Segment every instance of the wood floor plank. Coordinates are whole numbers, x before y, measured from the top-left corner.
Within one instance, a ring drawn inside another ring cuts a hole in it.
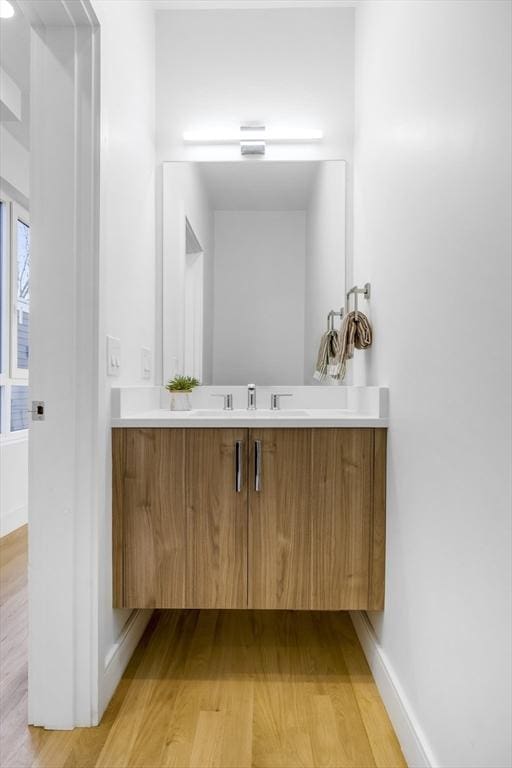
[[[159,619],[152,643],[157,643],[162,634],[166,657],[161,678],[156,681],[148,701],[147,710],[136,738],[130,758],[126,763],[127,767],[137,768],[142,764],[147,768],[159,768],[163,765],[162,754],[163,749],[161,735],[166,732],[180,688],[184,667],[198,622],[199,612],[179,611],[174,614],[175,622],[172,639],[169,635],[169,626],[165,621],[173,617],[173,613],[163,612]],[[153,733],[157,734],[157,738],[150,738]],[[148,652],[152,653],[153,649],[149,647]]]
[[[253,719],[254,703],[254,684],[249,680],[233,680],[226,683],[223,687],[223,707],[224,721],[220,768],[252,768],[252,760]]]
[[[294,664],[297,660],[296,651],[298,644],[296,617],[300,614],[284,611],[269,612],[262,611],[255,613],[255,632],[257,640],[254,647],[256,684],[255,689],[254,715],[253,765],[258,768],[286,768],[290,766],[314,766],[308,723],[307,688],[301,680],[300,672]]]
[[[204,768],[222,768],[221,758],[225,719],[225,714],[221,711],[206,710],[199,712],[196,728],[194,735],[190,760],[190,764],[191,768],[196,766]]]
[[[340,765],[352,768],[369,768],[376,765],[373,755],[343,655],[340,647],[333,636],[329,621],[332,614],[324,613],[320,621],[314,621],[314,630],[317,640],[317,648],[324,665],[321,671],[322,688],[324,693],[330,697],[336,716],[337,735],[340,746]]]
[[[8,768],[224,768],[405,768],[405,761],[347,613],[230,610],[186,611],[155,611],[98,728],[61,732],[27,727],[27,657],[26,530],[0,543],[0,590],[2,602],[0,689],[0,766]]]
[[[167,726],[163,733],[161,765],[170,768],[189,768],[195,735],[208,683],[208,673],[217,625],[218,610],[197,612],[197,622],[194,635],[190,642],[188,652],[182,668],[178,693],[169,715]]]
[[[247,611],[218,611],[214,641],[201,706],[209,711],[221,712],[223,716],[221,742],[217,761],[222,768],[251,768],[252,761],[253,684],[249,676],[250,671],[246,646],[250,641]],[[194,766],[194,749],[190,762]]]
[[[335,710],[330,696],[325,694],[316,694],[311,697],[311,713],[310,728],[313,760],[313,764],[319,768],[337,768],[337,766],[346,765],[346,759],[339,741]]]
[[[368,737],[377,768],[406,768],[406,763],[388,715],[383,704],[374,680],[352,624],[347,614],[331,614],[330,621],[334,634],[334,642],[338,643],[344,658],[358,705]]]
[[[169,662],[169,656],[175,649],[175,630],[182,616],[181,612],[165,612],[160,615],[161,624],[156,623],[152,629],[146,651],[133,675],[118,715],[110,730],[107,739],[96,764],[97,768],[125,768],[130,765],[132,753],[143,734],[149,735],[144,727],[147,723],[148,715],[151,711],[151,701],[165,674],[166,667]]]
[[[1,631],[0,650],[0,765],[10,768],[27,768],[49,738],[49,734],[39,729],[27,728],[27,721],[28,634],[27,617],[27,541],[28,533],[26,524],[9,535],[0,538],[0,627]]]

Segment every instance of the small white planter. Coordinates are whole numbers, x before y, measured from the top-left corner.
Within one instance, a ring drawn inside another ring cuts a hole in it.
[[[171,394],[170,403],[170,411],[188,411],[192,409],[191,402],[191,393],[183,391],[177,391],[169,393]]]

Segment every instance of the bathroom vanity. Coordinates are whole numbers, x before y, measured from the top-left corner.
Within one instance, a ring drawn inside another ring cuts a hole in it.
[[[384,599],[386,420],[381,411],[368,412],[351,408],[288,408],[278,411],[237,409],[230,412],[199,407],[185,414],[158,409],[120,414],[113,420],[113,525],[114,599],[115,607],[142,608],[226,608],[334,610],[345,609],[382,610]],[[318,397],[327,390],[317,387],[297,387],[296,400]],[[351,388],[328,388],[326,394],[339,399]]]
[[[347,307],[345,248],[345,165],[344,161],[265,162],[165,162],[162,170],[162,382],[184,373],[208,384],[193,391],[191,412],[170,412],[168,393],[157,387],[120,390],[113,405],[113,536],[114,604],[120,608],[162,608],[293,609],[301,610],[382,609],[384,600],[386,416],[385,388],[313,385],[320,341]],[[362,299],[361,312],[370,305]]]

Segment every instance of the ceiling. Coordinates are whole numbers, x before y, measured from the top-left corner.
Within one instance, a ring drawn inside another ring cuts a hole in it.
[[[10,0],[16,11],[12,19],[0,19],[0,65],[21,90],[22,94],[22,120],[1,121],[3,126],[25,147],[29,149],[30,137],[29,119],[30,99],[30,28],[29,24],[17,6],[15,0]]]
[[[213,210],[305,210],[308,206],[313,183],[319,166],[319,162],[267,162],[252,158],[246,161],[232,162],[206,162],[197,164]]]

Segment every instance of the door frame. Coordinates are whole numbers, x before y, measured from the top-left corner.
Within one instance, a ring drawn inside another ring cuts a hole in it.
[[[185,222],[186,230],[186,246],[184,260],[184,289],[183,312],[183,373],[194,376],[200,381],[203,381],[204,317],[204,251],[187,216]]]
[[[98,542],[100,426],[99,332],[99,182],[100,118],[99,81],[100,66],[99,25],[89,0],[18,0],[18,6],[31,25],[31,155],[30,159],[31,269],[31,320],[30,398],[45,401],[45,420],[29,424],[29,640],[28,723],[58,730],[97,724],[99,718],[98,575]]]

